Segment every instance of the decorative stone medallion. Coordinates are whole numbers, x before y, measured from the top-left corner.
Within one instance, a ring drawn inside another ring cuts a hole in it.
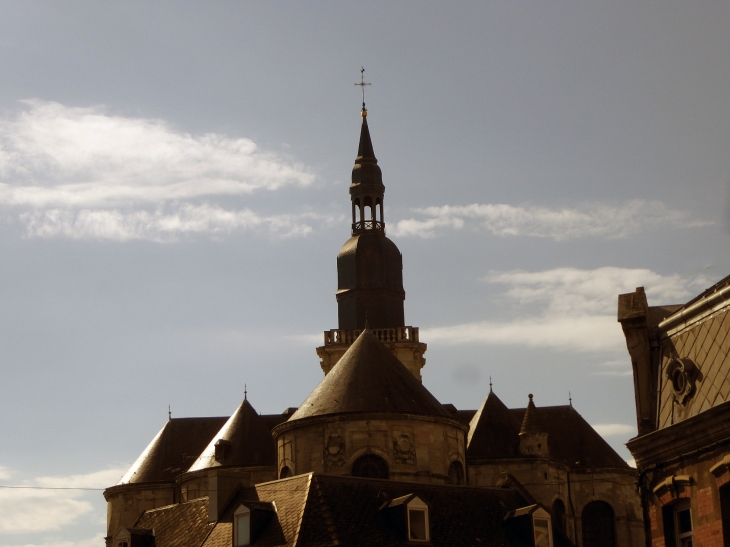
[[[670,383],[674,398],[678,403],[685,405],[694,392],[696,374],[697,370],[693,362],[689,359],[673,359],[668,365],[666,371],[666,377]]]
[[[393,449],[395,462],[397,463],[413,465],[416,461],[415,446],[412,435],[411,433],[401,432],[398,436],[393,439]]]
[[[339,467],[345,464],[345,441],[340,431],[327,431],[325,436],[324,457],[325,467]]]

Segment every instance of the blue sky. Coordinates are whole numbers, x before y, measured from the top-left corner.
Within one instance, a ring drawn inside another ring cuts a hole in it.
[[[632,379],[623,336],[615,319],[617,294],[645,285],[651,304],[681,303],[728,273],[728,201],[730,128],[728,11],[722,2],[550,2],[437,3],[131,2],[120,3],[8,1],[0,9],[0,155],[0,485],[100,488],[114,484],[163,424],[170,404],[173,416],[229,415],[241,401],[245,382],[254,408],[270,414],[301,403],[322,377],[314,349],[323,331],[337,327],[335,255],[349,236],[349,179],[359,136],[359,69],[365,66],[370,130],[386,187],[386,231],[403,252],[407,324],[419,327],[428,349],[423,383],[443,402],[476,409],[492,383],[507,406],[524,406],[532,392],[538,405],[566,404],[570,390],[575,408],[628,460],[624,444],[635,432]],[[99,545],[105,528],[105,504],[99,490],[0,490],[0,546]]]

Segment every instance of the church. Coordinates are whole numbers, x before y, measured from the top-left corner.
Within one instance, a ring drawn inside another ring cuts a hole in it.
[[[637,474],[571,406],[541,407],[526,393],[526,408],[509,409],[490,388],[480,409],[462,409],[438,401],[421,381],[427,346],[416,327],[405,325],[402,253],[385,234],[383,174],[375,156],[363,102],[359,146],[350,184],[351,234],[337,255],[338,328],[324,332],[323,345],[315,348],[325,377],[303,403],[275,415],[260,415],[246,396],[230,417],[198,417],[169,419],[118,483],[103,492],[108,505],[106,547],[202,547],[366,545],[643,547],[644,523],[641,500],[636,491]]]

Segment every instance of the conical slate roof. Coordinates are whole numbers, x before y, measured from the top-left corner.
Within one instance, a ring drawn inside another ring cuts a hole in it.
[[[545,433],[546,431],[541,415],[538,410],[537,410],[533,401],[533,395],[529,393],[529,402],[525,412],[520,431],[519,434],[534,433]]]
[[[255,410],[246,398],[209,443],[189,470],[191,472],[212,467],[225,466],[245,467],[250,466],[263,466],[276,465],[277,461],[275,444],[268,424]],[[216,444],[224,443],[225,447],[219,454],[224,456],[221,461],[216,460]]]
[[[437,400],[380,341],[371,331],[364,330],[325,378],[321,382],[292,416],[289,422],[300,419],[332,414],[366,412],[383,412],[425,414],[450,417],[450,415]]]
[[[467,443],[467,458],[471,460],[480,459],[512,457],[518,455],[520,422],[491,389],[489,394],[470,422]]]
[[[187,458],[199,455],[216,433],[226,421],[226,417],[212,417],[208,418],[174,418],[167,421],[163,427],[117,484],[165,481],[173,481],[182,472],[186,471],[192,460]]]
[[[358,186],[365,186],[364,191],[374,190],[376,194],[382,194],[384,190],[382,179],[382,173],[375,156],[367,122],[367,117],[363,114],[358,153],[352,173],[352,184],[350,190],[351,195],[359,191]]]

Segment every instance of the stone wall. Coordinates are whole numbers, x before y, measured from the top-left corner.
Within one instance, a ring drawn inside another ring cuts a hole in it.
[[[623,547],[644,547],[644,530],[640,497],[635,490],[636,474],[633,470],[588,470],[577,472],[543,458],[524,458],[520,459],[496,460],[489,462],[470,462],[468,472],[470,486],[498,486],[507,474],[515,478],[533,498],[551,511],[556,500],[562,501],[566,512],[564,532],[579,547],[583,547],[582,534],[582,512],[589,503],[598,500],[608,503],[613,509],[615,516],[616,545]]]
[[[107,489],[104,493],[107,504],[107,547],[111,540],[121,528],[132,527],[145,511],[172,504],[175,500],[175,492],[176,488],[174,483],[164,483],[152,484],[148,483],[139,485],[135,484],[120,485]]]
[[[278,449],[279,471],[286,467],[295,475],[310,472],[350,475],[354,461],[364,455],[373,453],[387,462],[390,478],[397,480],[408,480],[431,483],[444,483],[448,481],[448,470],[452,462],[457,461],[465,468],[465,446],[466,426],[452,419],[414,415],[360,415],[356,417],[344,415],[300,420],[283,424],[274,429]]]

